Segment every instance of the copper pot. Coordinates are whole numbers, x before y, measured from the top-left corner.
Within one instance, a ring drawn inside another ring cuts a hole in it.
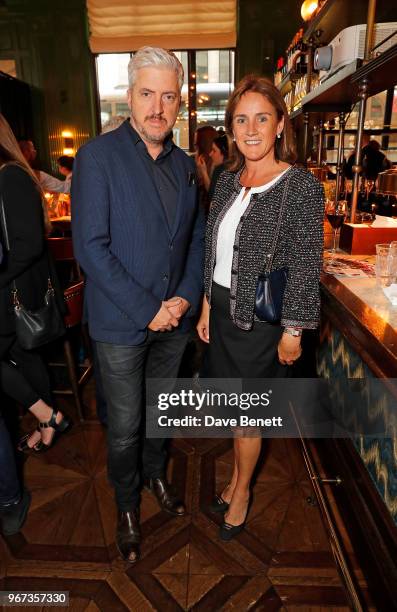
[[[397,195],[397,168],[393,168],[383,172],[379,173],[378,178],[378,187],[377,191],[382,194],[387,195]]]

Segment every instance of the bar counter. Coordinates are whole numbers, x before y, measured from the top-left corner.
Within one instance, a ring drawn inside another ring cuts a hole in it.
[[[397,408],[397,380],[392,381],[388,379],[397,379],[397,306],[393,306],[376,282],[375,277],[361,278],[337,277],[323,272],[321,280],[322,306],[322,316],[319,346],[317,356],[317,370],[319,376],[333,378],[341,377],[363,379],[374,378],[385,379],[385,396],[381,407],[363,403],[362,415],[357,415],[358,422],[362,418],[372,418],[376,411],[380,410],[385,423],[393,422]],[[387,513],[397,529],[397,430],[396,437],[380,439],[357,437],[353,440],[354,447],[361,459],[387,509]],[[374,258],[359,256],[345,256],[349,260],[357,260],[373,261]]]
[[[397,306],[393,306],[376,282],[376,278],[352,278],[336,277],[330,274],[322,273],[321,285],[323,312],[323,317],[337,327],[376,377],[397,378]],[[363,257],[348,256],[349,260],[362,260]],[[375,258],[364,258],[368,261]]]

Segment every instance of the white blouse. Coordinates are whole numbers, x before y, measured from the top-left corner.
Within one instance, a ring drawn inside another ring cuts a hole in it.
[[[236,199],[225,215],[219,227],[216,251],[216,262],[213,277],[213,281],[217,284],[230,289],[233,253],[233,249],[237,227],[242,216],[250,201],[251,195],[264,192],[272,187],[284,174],[290,168],[287,168],[275,178],[263,185],[256,187],[251,187],[246,193],[246,187],[243,186]]]

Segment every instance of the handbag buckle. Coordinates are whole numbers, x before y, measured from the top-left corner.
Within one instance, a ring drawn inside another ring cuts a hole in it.
[[[19,302],[17,289],[13,289],[12,291],[13,301],[13,305],[17,308],[19,309],[20,307],[20,302]]]
[[[51,280],[52,279],[48,278],[47,291],[48,292],[54,293],[54,290],[52,285]]]

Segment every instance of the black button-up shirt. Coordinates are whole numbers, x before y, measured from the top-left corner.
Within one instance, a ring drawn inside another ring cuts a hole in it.
[[[174,145],[171,135],[167,137],[163,144],[163,149],[155,160],[150,155],[145,144],[138,133],[129,122],[132,131],[135,145],[143,162],[153,180],[155,186],[166,215],[169,227],[172,228],[175,220],[179,193],[179,186],[176,177],[172,168],[172,152]]]

